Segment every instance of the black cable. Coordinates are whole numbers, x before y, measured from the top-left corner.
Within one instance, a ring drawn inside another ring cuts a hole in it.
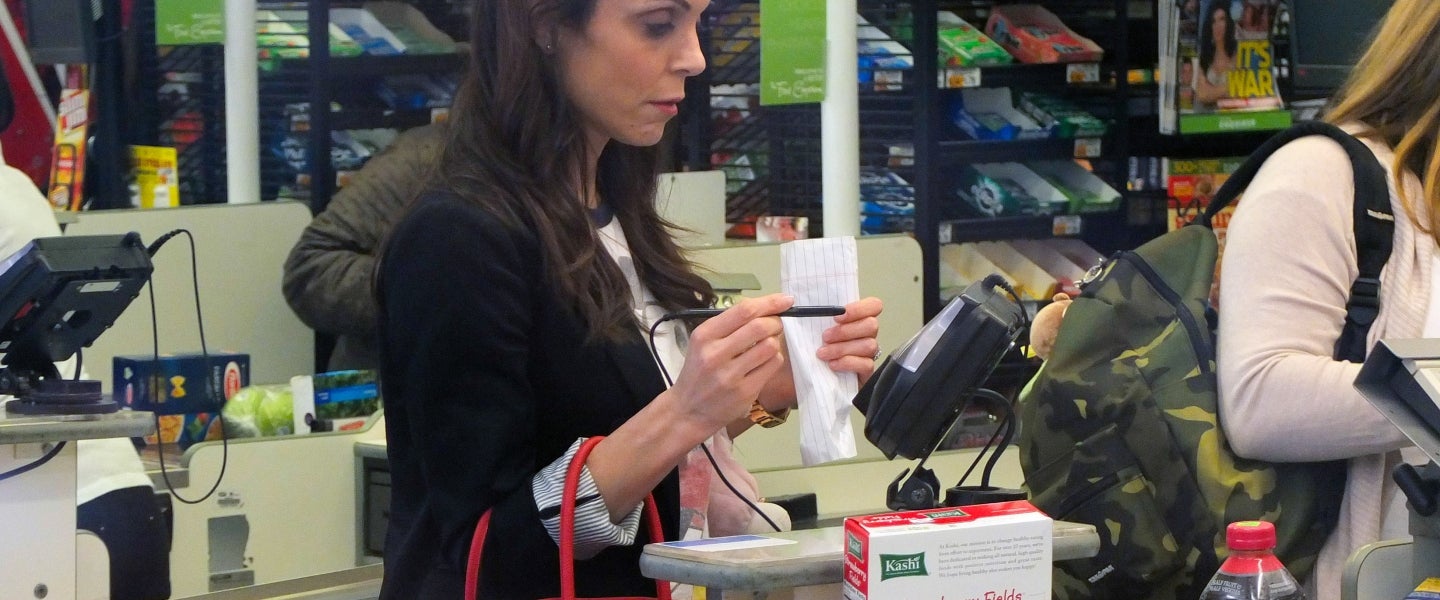
[[[206,370],[206,388],[210,398],[215,398],[214,379],[211,375],[210,364],[204,331],[198,280],[198,262],[194,238],[188,230],[176,229],[158,238],[147,247],[147,253],[152,256],[169,240],[182,233],[189,239],[192,268],[192,279],[202,360]],[[157,433],[157,450],[162,476],[168,490],[174,498],[185,504],[199,504],[207,500],[215,493],[224,477],[228,462],[228,440],[222,406],[221,410],[215,413],[221,424],[222,460],[220,469],[215,483],[205,495],[195,500],[186,499],[177,492],[170,480],[164,457],[164,441],[159,439],[160,425],[160,418],[158,414],[154,415]],[[152,326],[153,359],[158,368],[159,357],[158,344],[158,324],[152,272],[147,281],[149,291]]]
[[[1018,424],[1012,407],[1009,401],[996,393],[993,399],[998,402],[1004,412],[1001,423],[997,425],[997,435],[1003,427],[1003,436],[987,463],[982,475],[982,486],[989,487],[992,473],[1001,456],[1011,443]],[[989,392],[991,390],[983,390]]]
[[[44,465],[56,456],[65,446],[67,442],[61,441],[56,444],[51,450],[35,461],[4,473],[0,473],[0,482],[23,474]]]
[[[1021,323],[1021,331],[1028,331],[1030,327],[1030,318],[1023,302],[1018,294],[1009,282],[1002,275],[991,273],[982,281],[990,287],[1000,287],[1012,297],[1020,311]],[[1027,342],[1020,345],[1022,352],[1022,356],[1028,353],[1028,335],[1026,335]]]
[[[76,363],[74,371],[72,375],[72,381],[80,381],[81,373],[83,366],[83,349],[77,349],[75,355],[76,359]]]
[[[961,477],[956,486],[962,486],[998,438],[999,444],[987,463],[982,475],[982,486],[989,486],[991,474],[1001,455],[1009,446],[1014,432],[1014,416],[1008,400],[1003,396],[992,390],[984,388],[979,388],[974,392],[974,397],[980,397],[996,402],[1001,406],[1004,413],[996,427],[995,431]]]
[[[722,482],[735,496],[741,500],[777,532],[783,532],[782,528],[766,514],[752,501],[738,490],[728,479],[720,468],[709,448],[703,442],[699,445]],[[673,386],[673,381],[658,353],[655,343],[655,337],[658,327],[665,322],[679,318],[683,315],[671,314],[665,314],[649,328],[648,348],[660,371],[668,388]]]

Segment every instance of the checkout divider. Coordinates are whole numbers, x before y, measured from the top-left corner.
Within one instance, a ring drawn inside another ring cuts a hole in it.
[[[171,557],[172,598],[180,598],[256,584],[265,584],[356,568],[361,505],[356,472],[355,446],[358,442],[384,440],[384,416],[376,416],[360,431],[231,440],[223,481],[213,497],[198,506],[174,502],[174,524]],[[178,491],[187,498],[198,498],[217,480],[224,451],[220,441],[197,444],[186,452],[181,466],[187,471],[189,486]]]

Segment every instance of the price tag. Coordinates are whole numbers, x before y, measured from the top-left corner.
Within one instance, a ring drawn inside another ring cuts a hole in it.
[[[1096,158],[1101,156],[1102,138],[1076,138],[1074,142],[1074,156],[1077,158]]]
[[[964,88],[975,88],[981,86],[981,69],[973,67],[966,68],[956,67],[950,67],[943,70],[942,77],[941,86],[947,88],[953,89]]]
[[[1070,84],[1097,83],[1100,81],[1100,72],[1099,63],[1073,63],[1066,66],[1066,82]]]
[[[944,223],[940,225],[938,233],[938,239],[940,244],[947,244],[953,242],[953,235],[954,223]]]
[[[1082,231],[1082,218],[1078,215],[1058,215],[1053,218],[1052,225],[1052,235],[1059,236],[1070,236],[1079,235]]]

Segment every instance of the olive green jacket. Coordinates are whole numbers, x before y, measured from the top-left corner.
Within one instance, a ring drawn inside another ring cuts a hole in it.
[[[444,143],[444,127],[432,124],[405,131],[386,149],[371,159],[333,198],[326,208],[307,226],[285,262],[282,289],[288,303],[302,321],[317,331],[336,336],[336,345],[327,365],[329,370],[377,368],[378,358],[375,337],[376,306],[372,287],[377,254],[392,225],[398,221],[408,203],[421,192]]]

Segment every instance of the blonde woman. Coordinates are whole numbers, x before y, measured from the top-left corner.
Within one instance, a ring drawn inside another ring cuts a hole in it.
[[[1331,358],[1345,317],[1350,285],[1358,273],[1352,212],[1353,177],[1350,163],[1338,143],[1313,136],[1285,146],[1268,160],[1244,195],[1229,226],[1221,284],[1222,315],[1217,343],[1222,425],[1238,455],[1270,461],[1348,460],[1347,480],[1337,526],[1328,539],[1309,584],[1311,598],[1338,599],[1340,575],[1347,557],[1363,544],[1407,535],[1404,501],[1389,476],[1409,442],[1352,387],[1360,365]],[[1383,338],[1440,337],[1440,296],[1432,296],[1432,278],[1437,260],[1437,206],[1440,196],[1440,1],[1397,0],[1375,33],[1373,41],[1334,100],[1326,119],[1363,139],[1387,172],[1395,223],[1393,250],[1381,277],[1380,313],[1369,333],[1369,344]]]

